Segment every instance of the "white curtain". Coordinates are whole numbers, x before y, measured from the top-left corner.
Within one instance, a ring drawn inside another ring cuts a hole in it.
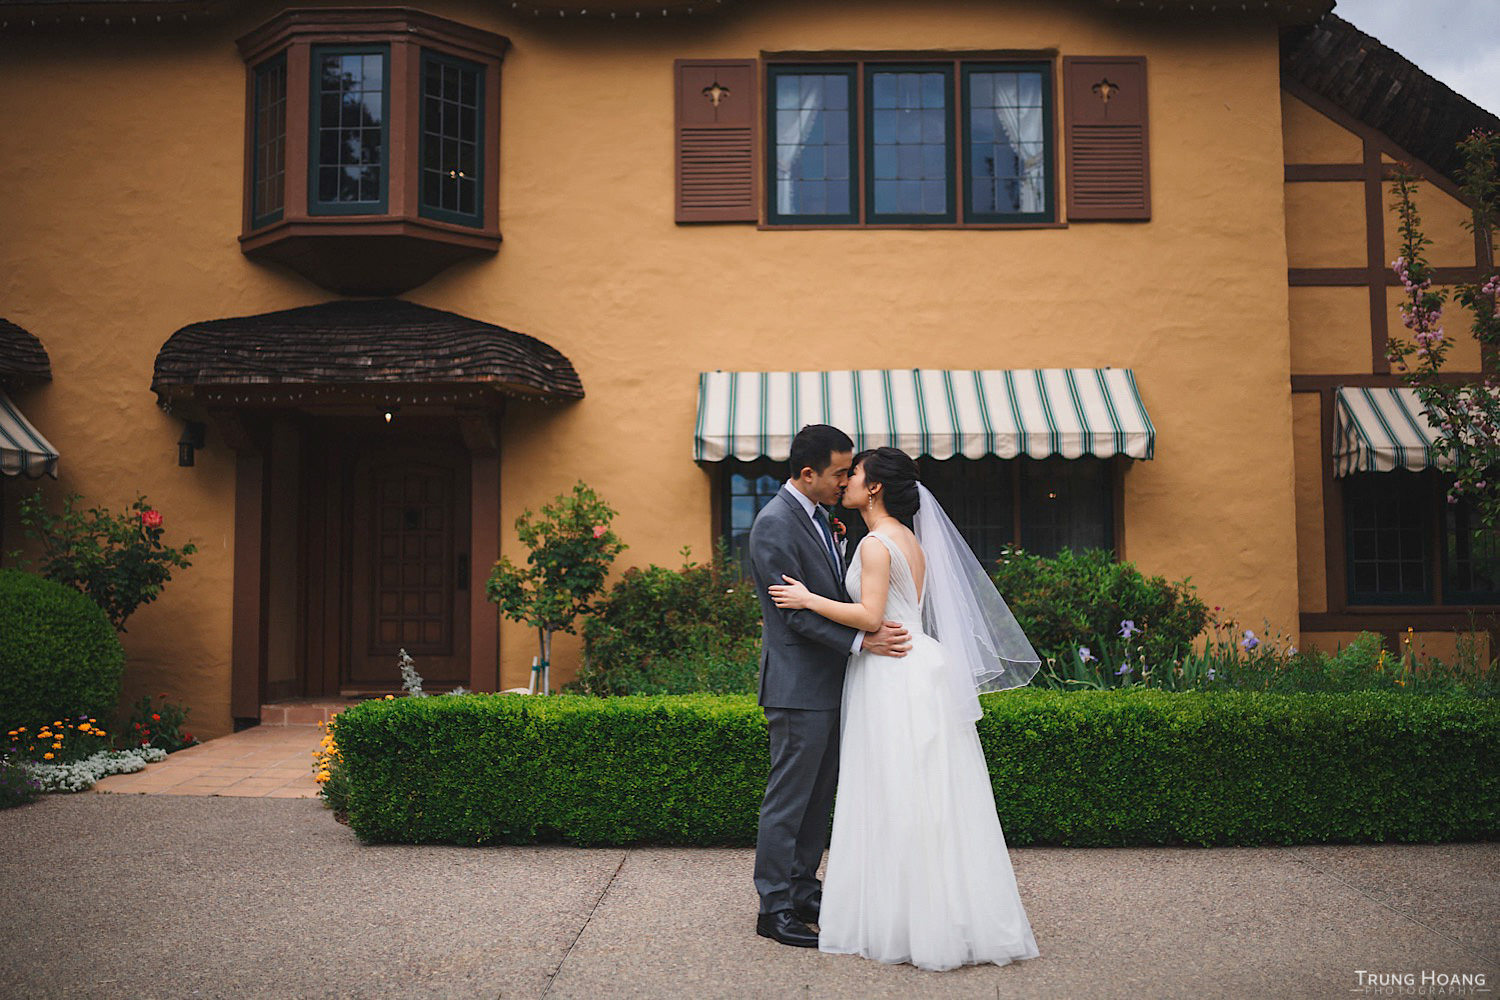
[[[793,181],[795,170],[805,148],[804,144],[814,125],[820,110],[820,88],[802,92],[799,109],[778,109],[776,114],[777,128],[776,144],[777,178],[777,212],[784,215],[795,214]]]
[[[994,123],[998,133],[1003,132],[1020,161],[1019,196],[1018,212],[1042,212],[1045,207],[1045,191],[1044,148],[1040,131],[1033,135],[1026,135],[1022,122],[1023,110],[1033,110],[1019,107],[1019,84],[1022,77],[1016,76],[1017,87],[997,86],[995,94]],[[1035,147],[1036,153],[1022,153],[1028,146]],[[1002,78],[998,75],[990,78],[998,84]],[[996,163],[996,174],[1000,173]]]

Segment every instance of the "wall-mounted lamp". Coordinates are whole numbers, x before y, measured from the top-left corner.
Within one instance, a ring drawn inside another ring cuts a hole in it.
[[[178,442],[178,464],[182,467],[192,467],[195,463],[195,449],[204,448],[206,428],[204,423],[196,421],[184,421],[183,433]]]

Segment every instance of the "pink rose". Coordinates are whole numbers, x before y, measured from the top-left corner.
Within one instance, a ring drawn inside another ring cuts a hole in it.
[[[158,528],[162,525],[163,521],[162,515],[155,509],[149,509],[141,513],[141,519],[144,526],[148,528]]]
[[[598,525],[593,527],[593,537],[597,539],[601,537],[606,533],[607,529],[604,525]]]

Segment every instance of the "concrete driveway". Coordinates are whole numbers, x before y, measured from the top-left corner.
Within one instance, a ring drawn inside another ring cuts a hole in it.
[[[1256,848],[1015,849],[1011,857],[1042,954],[1029,961],[935,973],[779,945],[755,935],[750,849],[365,846],[314,797],[96,793],[54,794],[0,815],[0,994],[7,998],[374,997],[574,998],[663,997],[917,998],[922,997],[1326,997],[1419,995],[1424,975],[1483,977],[1484,985],[1436,995],[1491,997],[1500,968],[1500,843]],[[1362,989],[1361,970],[1410,978],[1413,985]]]

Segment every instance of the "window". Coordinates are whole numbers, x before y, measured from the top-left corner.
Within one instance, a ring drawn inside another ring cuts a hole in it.
[[[1093,457],[1002,460],[993,456],[975,460],[959,457],[943,461],[919,458],[921,477],[980,560],[986,566],[999,558],[1002,548],[1019,538],[1020,547],[1048,557],[1063,549],[1115,548],[1113,474],[1110,461]],[[750,572],[746,555],[749,530],[757,513],[773,498],[787,478],[787,463],[761,458],[752,462],[724,461],[721,528],[731,553]],[[865,534],[863,522],[856,512],[835,510],[848,529],[849,552]]]
[[[313,155],[310,160],[309,214],[385,213],[387,206],[387,170],[389,139],[385,109],[390,105],[387,81],[388,47],[314,47],[311,126]]]
[[[483,156],[480,138],[484,123],[483,96],[484,68],[480,65],[424,50],[421,134],[422,151],[421,212],[424,216],[470,225],[482,225]]]
[[[843,64],[771,64],[768,68],[768,222],[783,225],[991,224],[1052,222],[1054,217],[1051,66],[1047,63],[948,61],[905,63],[865,61]]]
[[[270,60],[256,69],[254,87],[254,133],[253,140],[254,160],[252,225],[261,226],[281,219],[284,200],[286,140],[286,60],[284,55]]]
[[[282,263],[327,289],[346,295],[395,295],[414,287],[459,260],[497,252],[500,238],[494,170],[499,160],[499,68],[509,41],[502,36],[409,8],[337,8],[291,8],[236,41],[247,66],[247,123],[242,253]]]
[[[1347,596],[1349,604],[1454,605],[1500,602],[1500,529],[1483,529],[1468,502],[1446,504],[1446,478],[1436,471],[1400,471],[1359,473],[1347,477],[1343,486],[1346,542]]]

